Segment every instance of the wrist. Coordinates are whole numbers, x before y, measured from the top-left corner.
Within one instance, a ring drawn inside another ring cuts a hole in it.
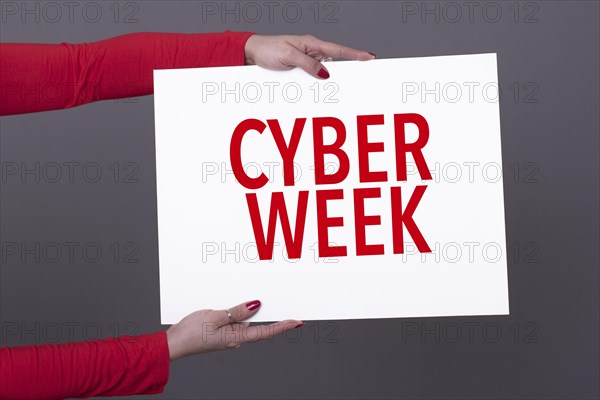
[[[166,332],[167,344],[169,353],[169,357],[170,361],[174,361],[182,357],[182,355],[180,351],[180,347],[178,342],[175,325],[172,325]]]
[[[245,57],[245,64],[248,65],[254,65],[256,64],[254,56],[255,54],[255,49],[257,38],[258,35],[254,34],[247,39],[244,49]]]

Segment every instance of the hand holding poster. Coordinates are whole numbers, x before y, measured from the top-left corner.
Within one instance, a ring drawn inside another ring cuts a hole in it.
[[[508,314],[508,307],[497,73],[495,54],[477,55],[328,63],[331,79],[320,82],[298,70],[275,72],[255,67],[230,67],[155,71],[155,96],[158,214],[162,323],[173,323],[198,308],[222,308],[258,297],[265,305],[252,320],[380,318],[430,316]]]

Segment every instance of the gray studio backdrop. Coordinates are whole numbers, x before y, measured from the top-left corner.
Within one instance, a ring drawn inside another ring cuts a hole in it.
[[[276,34],[310,34],[373,52],[382,58],[498,52],[499,75],[510,300],[510,316],[308,322],[301,332],[267,342],[183,360],[172,365],[169,385],[159,399],[223,398],[557,398],[584,399],[599,397],[598,297],[599,111],[599,3],[595,1],[497,1],[493,2],[329,1],[264,2],[146,1],[1,2],[1,41],[54,43],[92,41],[138,31],[199,32],[234,30]],[[75,109],[1,118],[0,152],[3,171],[16,163],[23,173],[1,177],[1,346],[73,341],[120,335],[152,332],[160,329],[155,184],[153,97],[96,103]],[[288,283],[298,302],[311,292]],[[62,178],[55,179],[55,164],[62,166]],[[15,244],[26,256],[11,254]],[[199,256],[196,249],[189,249],[190,259]]]

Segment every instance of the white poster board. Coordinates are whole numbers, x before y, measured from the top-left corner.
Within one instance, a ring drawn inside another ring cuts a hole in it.
[[[270,321],[290,318],[306,320],[509,314],[497,70],[495,53],[475,55],[331,62],[326,64],[332,78],[318,81],[299,69],[277,73],[256,66],[163,70],[154,72],[161,323],[173,324],[194,310],[227,308],[248,300],[260,299],[264,305],[252,321]],[[280,215],[271,238],[267,231],[272,200],[284,202],[289,224],[288,247]]]

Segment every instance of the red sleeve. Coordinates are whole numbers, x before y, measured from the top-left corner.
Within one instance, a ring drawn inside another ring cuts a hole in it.
[[[165,330],[154,334],[135,336],[129,336],[77,343],[27,346],[0,349],[0,399],[59,399],[75,397],[107,396],[161,393],[168,380],[169,374],[169,354]]]
[[[179,34],[175,33],[132,33],[92,43],[76,44],[34,44],[6,43],[0,44],[0,115],[7,115],[67,108],[99,100],[141,96],[153,93],[153,69],[161,69],[245,65],[245,42],[254,33],[226,31],[222,33]]]

